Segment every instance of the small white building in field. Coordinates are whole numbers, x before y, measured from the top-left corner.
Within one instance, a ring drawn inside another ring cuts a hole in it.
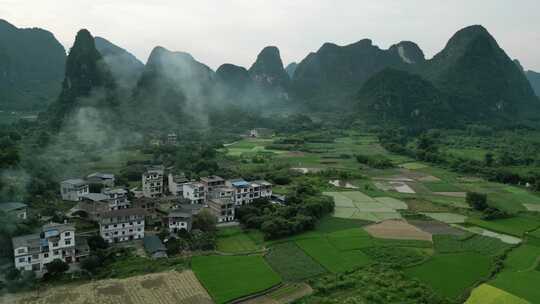
[[[81,201],[83,196],[90,193],[89,188],[89,184],[87,181],[80,179],[69,179],[61,182],[60,186],[61,196],[63,200],[70,201]]]

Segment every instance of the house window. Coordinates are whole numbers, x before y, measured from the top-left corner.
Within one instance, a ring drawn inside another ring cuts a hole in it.
[[[58,247],[58,242],[54,242],[52,246],[54,247]]]
[[[54,250],[53,253],[54,255],[58,255],[59,253],[59,251],[58,250]]]
[[[65,235],[67,237],[71,235],[70,232],[66,232]]]
[[[25,262],[25,258],[19,258],[19,263],[24,263]]]
[[[25,249],[23,248],[19,249],[17,251],[18,254],[21,254],[25,252]]]
[[[49,257],[49,253],[44,253],[44,258],[48,258]]]
[[[65,245],[71,245],[71,240],[65,240]]]

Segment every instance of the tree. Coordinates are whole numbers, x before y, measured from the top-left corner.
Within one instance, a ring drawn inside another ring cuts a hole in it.
[[[467,192],[466,197],[466,202],[474,209],[479,211],[483,211],[487,209],[489,207],[487,203],[487,195],[482,193],[472,192]]]
[[[108,247],[108,243],[99,235],[94,235],[90,237],[89,237],[87,241],[91,251],[102,250],[107,248]]]
[[[486,152],[484,159],[485,165],[491,167],[493,165],[494,161],[494,155],[492,153],[488,152],[487,154]]]
[[[217,220],[215,216],[207,210],[203,210],[198,214],[193,217],[193,224],[192,222],[193,229],[198,229],[205,232],[212,232],[216,231],[217,227],[216,229]]]
[[[91,273],[95,273],[96,271],[101,265],[103,261],[100,257],[93,255],[90,256],[82,260],[80,265],[82,269],[83,269]]]
[[[56,259],[51,262],[45,265],[47,272],[50,276],[54,276],[62,274],[69,270],[69,265],[62,260],[60,259]]]

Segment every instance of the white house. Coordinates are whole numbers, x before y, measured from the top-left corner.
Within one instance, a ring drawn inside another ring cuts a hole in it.
[[[76,238],[76,231],[73,225],[52,223],[43,226],[40,233],[33,234],[16,237],[12,239],[14,254],[15,267],[20,270],[35,271],[39,276],[47,271],[45,265],[56,259],[59,259],[69,264],[77,262],[81,259],[89,255],[89,249],[85,240]]]
[[[115,210],[102,214],[99,222],[100,230],[100,234],[108,243],[115,243],[134,240],[138,240],[144,238],[145,220],[145,210],[138,208],[128,208],[126,209],[121,209]]]
[[[89,188],[89,183],[81,179],[69,179],[61,182],[61,195],[63,200],[70,201],[80,201],[84,195],[90,193]]]
[[[130,201],[128,199],[128,192],[126,189],[122,188],[118,188],[114,189],[110,188],[107,188],[102,190],[103,195],[106,195],[110,210],[113,210],[129,208],[131,205]]]
[[[206,202],[206,195],[205,188],[204,184],[203,184],[199,182],[191,182],[189,183],[183,184],[183,197],[188,200],[189,200],[191,204],[205,204]]]
[[[163,192],[164,178],[164,170],[162,166],[156,166],[154,167],[150,167],[143,173],[142,178],[142,183],[143,195],[150,198],[157,197],[161,196]]]
[[[272,184],[266,181],[261,180],[253,182],[248,182],[242,179],[235,179],[227,181],[227,185],[235,190],[233,198],[234,203],[239,206],[252,203],[254,199],[255,200],[261,198],[270,198],[272,194]]]
[[[168,175],[168,189],[171,194],[178,197],[183,197],[183,184],[187,183],[190,181],[182,174],[178,175],[174,175],[170,172]]]
[[[167,225],[168,229],[171,233],[176,233],[182,230],[191,231],[192,223],[192,212],[187,212],[181,209],[176,209],[170,211],[165,219],[165,224]]]

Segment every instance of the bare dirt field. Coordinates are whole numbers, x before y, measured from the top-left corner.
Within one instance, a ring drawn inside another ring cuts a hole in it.
[[[98,281],[79,285],[66,285],[59,287],[54,287],[38,293],[34,292],[18,296],[10,303],[19,304],[138,304],[174,304],[178,303],[193,304],[209,304],[213,303],[209,295],[196,278],[192,271],[176,272],[176,271],[167,272],[133,277],[125,279],[115,279]]]
[[[392,239],[415,240],[419,240],[432,241],[432,235],[402,220],[388,220],[383,222],[371,225],[365,227],[365,230],[369,232],[373,236],[379,238]]]

